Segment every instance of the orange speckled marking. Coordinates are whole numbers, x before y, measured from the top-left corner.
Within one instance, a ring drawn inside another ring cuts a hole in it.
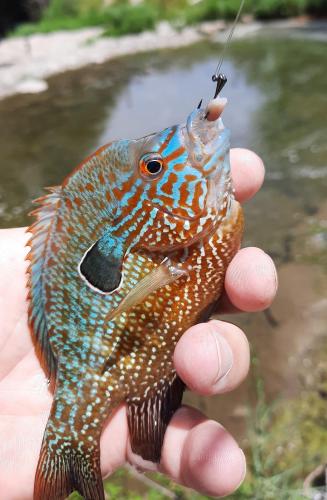
[[[158,152],[161,154],[165,149],[174,135],[176,130],[176,127],[172,127],[172,129],[169,133],[166,139],[162,144],[160,147]]]
[[[100,184],[104,185],[105,183],[105,179],[102,173],[100,172],[98,176],[98,178],[100,182]]]
[[[65,201],[67,207],[70,211],[73,207],[73,205],[70,199],[68,198],[66,198]]]

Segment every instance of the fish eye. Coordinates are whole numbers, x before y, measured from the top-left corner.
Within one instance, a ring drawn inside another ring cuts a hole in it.
[[[140,171],[143,177],[150,179],[154,179],[158,177],[161,173],[163,169],[163,162],[162,158],[158,155],[153,155],[149,154],[151,155],[146,155],[140,159]]]

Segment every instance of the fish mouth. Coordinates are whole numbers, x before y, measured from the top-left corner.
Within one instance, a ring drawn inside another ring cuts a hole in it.
[[[220,116],[217,120],[211,121],[206,119],[207,114],[205,110],[197,110],[192,112],[188,118],[185,126],[183,130],[184,140],[189,153],[189,158],[194,166],[203,170],[204,177],[209,177],[211,173],[215,171],[217,167],[216,159],[220,156],[222,157],[226,152],[226,130]]]
[[[185,144],[189,152],[189,158],[194,167],[201,171],[203,176],[206,180],[208,190],[206,202],[206,210],[211,209],[219,209],[225,189],[229,189],[228,182],[228,178],[230,173],[229,160],[230,136],[229,130],[225,128],[222,120],[221,115],[227,103],[227,99],[217,97],[210,101],[205,109],[195,109],[188,117],[183,132]]]

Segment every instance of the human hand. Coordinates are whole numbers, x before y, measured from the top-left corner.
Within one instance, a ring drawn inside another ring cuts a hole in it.
[[[26,279],[25,272],[27,263],[23,260],[27,252],[24,246],[28,237],[24,229],[0,230],[0,450],[0,490],[7,500],[28,500],[32,498],[34,478],[41,442],[52,399],[45,377],[35,353],[27,324]],[[229,494],[240,484],[245,474],[245,461],[243,453],[228,432],[217,423],[207,419],[197,410],[183,406],[173,417],[166,433],[162,453],[162,459],[158,469],[176,481],[209,495],[217,496]],[[177,345],[174,356],[176,370],[189,388],[197,393],[209,395],[222,393],[234,389],[246,376],[249,366],[249,347],[245,336],[241,330],[232,324],[220,321],[211,321],[193,327],[184,334]],[[273,299],[277,288],[277,280],[275,268],[270,257],[257,248],[244,248],[236,255],[227,270],[224,293],[219,312],[236,310],[257,311],[268,307]],[[130,451],[125,406],[121,406],[114,414],[105,427],[101,439],[101,463],[103,476],[107,476],[126,461],[141,467],[140,459]],[[252,197],[262,185],[264,170],[261,160],[251,152],[238,149],[231,152],[232,172],[237,199],[242,202]]]

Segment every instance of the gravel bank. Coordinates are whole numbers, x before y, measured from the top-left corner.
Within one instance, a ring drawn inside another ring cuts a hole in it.
[[[196,42],[204,36],[199,31],[192,28],[185,29],[178,33],[165,23],[160,25],[156,31],[114,38],[101,37],[102,29],[96,28],[84,29],[76,31],[65,31],[46,34],[36,34],[28,37],[10,38],[0,42],[0,99],[18,93],[36,93],[47,89],[46,79],[51,76],[69,70],[77,69],[90,64],[100,64],[110,59],[125,55],[151,50],[188,45]]]

